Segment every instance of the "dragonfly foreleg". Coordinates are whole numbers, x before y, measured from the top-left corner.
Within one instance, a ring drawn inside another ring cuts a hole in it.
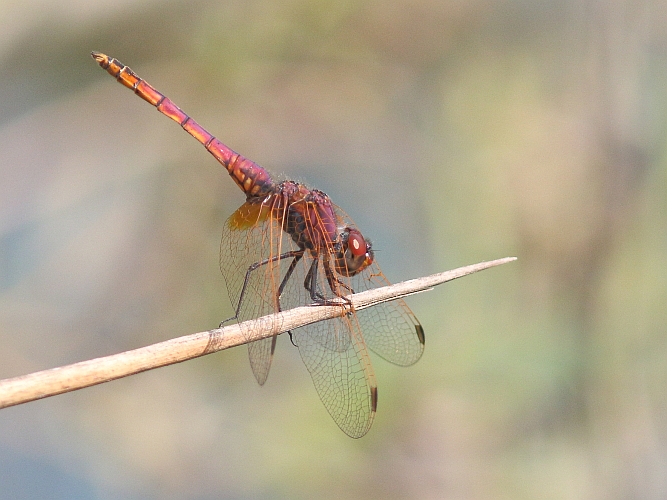
[[[325,274],[330,288],[332,292],[339,298],[343,298],[342,294],[338,292],[338,287],[333,284],[336,283],[346,289],[349,293],[354,294],[354,290],[349,286],[336,277],[335,277],[328,260],[324,261]]]
[[[319,259],[314,259],[307,274],[304,282],[304,286],[310,293],[311,298],[314,303],[321,305],[339,305],[339,303],[328,299],[321,293],[317,291],[318,273],[318,267]],[[331,291],[333,295],[349,304],[350,302],[343,294],[338,291],[338,287],[334,285],[335,281],[353,293],[351,288],[338,280],[334,275],[327,261],[325,259],[324,264],[325,275]]]
[[[329,287],[333,294],[344,301],[348,304],[352,302],[348,299],[340,292],[338,287],[333,284],[336,283],[343,287],[353,294],[354,290],[349,286],[341,281],[335,276],[327,258],[324,262],[324,267],[325,273]]]

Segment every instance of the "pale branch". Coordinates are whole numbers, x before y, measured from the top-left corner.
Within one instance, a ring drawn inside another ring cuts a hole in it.
[[[192,334],[129,351],[46,370],[0,381],[0,409],[106,382],[156,368],[180,362],[214,352],[289,331],[298,327],[347,314],[352,310],[359,310],[433,288],[435,286],[472,273],[513,261],[515,256],[480,263],[347,296],[339,305],[324,306],[320,305],[305,306],[218,329]]]

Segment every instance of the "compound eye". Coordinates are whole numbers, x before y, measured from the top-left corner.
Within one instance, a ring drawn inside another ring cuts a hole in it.
[[[371,247],[371,242],[366,240],[358,230],[349,228],[345,228],[340,235],[341,240],[340,245],[334,255],[335,260],[334,265],[337,273],[344,276],[354,276],[365,269],[373,263],[374,256]]]
[[[350,230],[348,240],[347,242],[349,251],[351,252],[353,256],[358,257],[365,255],[367,252],[367,247],[366,242],[360,232],[354,230]]]

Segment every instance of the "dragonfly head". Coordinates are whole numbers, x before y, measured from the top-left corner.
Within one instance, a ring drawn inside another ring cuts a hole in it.
[[[335,262],[334,266],[337,273],[346,276],[354,276],[370,265],[374,259],[371,242],[365,239],[359,231],[353,228],[346,227],[339,235],[340,240],[335,248]]]

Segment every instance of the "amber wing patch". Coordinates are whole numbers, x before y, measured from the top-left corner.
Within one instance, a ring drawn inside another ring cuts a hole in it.
[[[227,222],[228,225],[231,230],[246,230],[264,222],[268,217],[271,211],[270,206],[262,202],[246,202],[231,215]]]

